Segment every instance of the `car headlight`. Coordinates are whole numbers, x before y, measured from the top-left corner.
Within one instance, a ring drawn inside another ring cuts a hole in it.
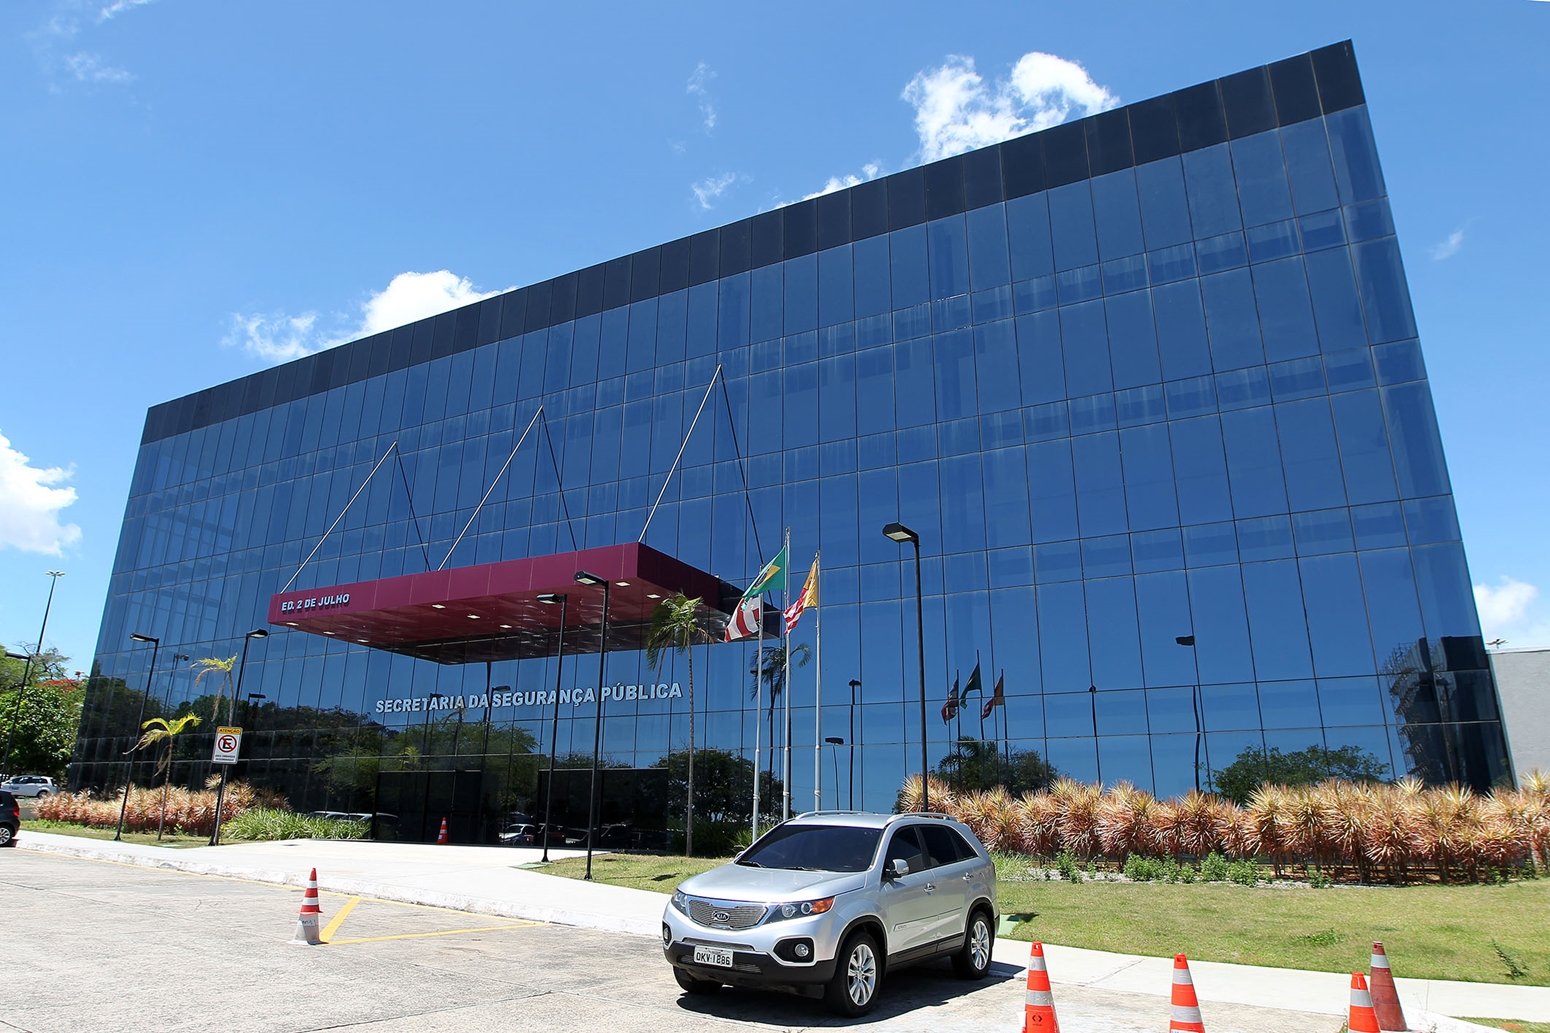
[[[671,905],[678,911],[686,916],[689,914],[689,897],[681,890],[675,890],[671,898]]]
[[[768,921],[775,921],[808,917],[825,913],[831,909],[835,900],[834,896],[815,900],[770,905]]]

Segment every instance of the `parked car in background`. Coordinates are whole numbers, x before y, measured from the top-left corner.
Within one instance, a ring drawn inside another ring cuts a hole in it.
[[[18,797],[28,797],[43,798],[59,790],[51,777],[38,775],[16,775],[0,785],[0,789],[13,794]]]
[[[772,829],[731,862],[681,882],[664,911],[661,932],[664,953],[681,988],[691,994],[711,993],[723,985],[792,991],[823,997],[834,1011],[853,1018],[872,1010],[884,978],[905,964],[950,957],[960,977],[977,980],[988,973],[997,919],[996,873],[991,857],[966,825],[942,815],[908,813],[895,815],[828,811],[800,815]]]
[[[14,795],[9,792],[0,790],[0,847],[15,845],[20,825],[20,807]]]
[[[538,841],[537,836],[537,827],[529,823],[520,823],[507,826],[498,836],[499,840],[503,845],[520,846],[531,845]]]

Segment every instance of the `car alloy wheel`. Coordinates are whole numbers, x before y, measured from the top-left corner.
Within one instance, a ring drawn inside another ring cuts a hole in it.
[[[955,970],[960,977],[968,979],[980,979],[987,973],[991,962],[993,936],[989,919],[983,910],[978,910],[971,914],[962,949],[953,958]]]
[[[848,940],[840,956],[840,963],[831,982],[827,996],[829,1005],[840,1014],[851,1017],[859,1016],[869,1011],[875,1003],[880,975],[879,961],[875,941],[867,933],[858,933]]]

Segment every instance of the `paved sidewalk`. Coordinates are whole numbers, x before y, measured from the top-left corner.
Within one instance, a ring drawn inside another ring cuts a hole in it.
[[[226,844],[216,847],[169,849],[24,830],[17,843],[22,848],[152,867],[301,886],[314,866],[324,890],[650,937],[657,937],[665,898],[662,894],[546,875],[523,867],[540,861],[541,849],[313,840]],[[1349,973],[1327,973],[1192,961],[1191,970],[1200,1000],[1345,1017],[1349,997]],[[1442,1018],[1463,1015],[1550,1021],[1550,988],[1401,978],[1396,981],[1412,1028],[1442,1032],[1484,1029]],[[1172,959],[1132,956],[1046,944],[1046,957],[1053,984],[1166,997],[1171,989]],[[995,961],[1025,967],[1029,947],[1022,941],[997,940]],[[551,857],[581,856],[579,851],[550,849]]]

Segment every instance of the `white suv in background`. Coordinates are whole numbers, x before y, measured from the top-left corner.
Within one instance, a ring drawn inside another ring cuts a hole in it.
[[[847,1017],[871,1011],[886,972],[906,964],[950,956],[959,975],[976,980],[988,972],[997,918],[995,865],[968,827],[943,815],[914,813],[891,815],[826,810],[802,815],[772,829],[733,861],[681,882],[663,913],[663,950],[681,987],[688,993],[709,993],[724,985],[782,990],[823,997],[833,1010]]]
[[[0,788],[18,797],[34,797],[41,798],[58,791],[52,778],[39,775],[17,775],[0,785]]]

